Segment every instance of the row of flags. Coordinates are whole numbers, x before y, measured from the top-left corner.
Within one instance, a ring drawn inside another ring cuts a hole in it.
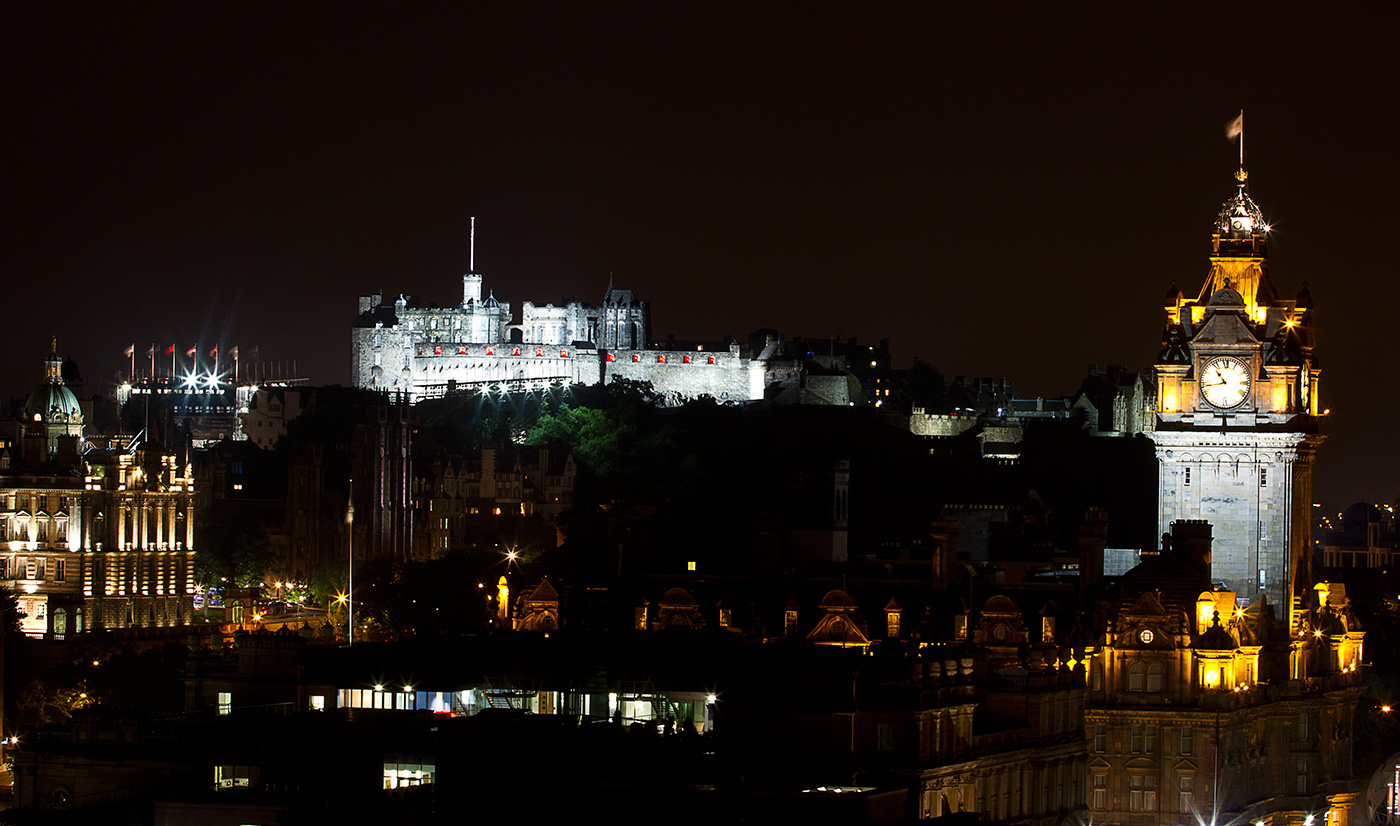
[[[239,346],[235,344],[227,351],[226,356],[235,359],[239,359]],[[186,356],[192,358],[199,352],[199,345],[194,345],[184,352]],[[124,349],[123,355],[128,358],[134,357],[135,347],[134,343]],[[157,345],[151,344],[145,356],[153,359],[157,353]],[[176,351],[176,344],[170,344],[164,351],[164,355],[174,355]],[[219,348],[216,344],[209,352],[209,357],[218,358]],[[251,348],[251,357],[256,358],[259,348],[255,346]]]

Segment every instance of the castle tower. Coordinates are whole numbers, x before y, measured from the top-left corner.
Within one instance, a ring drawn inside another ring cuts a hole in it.
[[[1318,432],[1318,370],[1313,353],[1312,301],[1305,284],[1294,300],[1280,300],[1268,274],[1266,243],[1270,228],[1248,192],[1246,171],[1239,169],[1235,193],[1223,206],[1212,228],[1209,272],[1197,298],[1188,301],[1174,285],[1167,295],[1163,348],[1157,359],[1156,430],[1151,433],[1159,464],[1159,532],[1167,533],[1176,520],[1208,520],[1216,537],[1211,552],[1211,578],[1246,599],[1283,606],[1285,620],[1296,612],[1295,599],[1309,582],[1309,532],[1313,461],[1323,438]]]

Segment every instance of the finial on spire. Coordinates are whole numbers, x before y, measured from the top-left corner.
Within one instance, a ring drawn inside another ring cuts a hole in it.
[[[469,272],[475,273],[474,260],[474,227],[475,219],[473,215],[470,219],[469,254]]]
[[[51,350],[56,353],[57,347],[56,339],[56,335],[52,337],[51,344]]]

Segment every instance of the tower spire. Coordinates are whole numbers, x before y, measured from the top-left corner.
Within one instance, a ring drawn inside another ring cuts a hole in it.
[[[474,229],[475,219],[473,215],[470,219],[469,252],[469,272],[473,273],[475,272],[474,261]]]

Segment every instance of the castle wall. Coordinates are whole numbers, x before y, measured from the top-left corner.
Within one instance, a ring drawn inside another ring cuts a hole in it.
[[[625,350],[612,353],[614,362],[603,361],[605,382],[615,376],[631,380],[650,382],[657,392],[681,401],[708,395],[721,402],[746,401],[762,397],[763,380],[761,363],[742,358],[735,347],[728,351],[701,351],[691,352],[640,350]]]

